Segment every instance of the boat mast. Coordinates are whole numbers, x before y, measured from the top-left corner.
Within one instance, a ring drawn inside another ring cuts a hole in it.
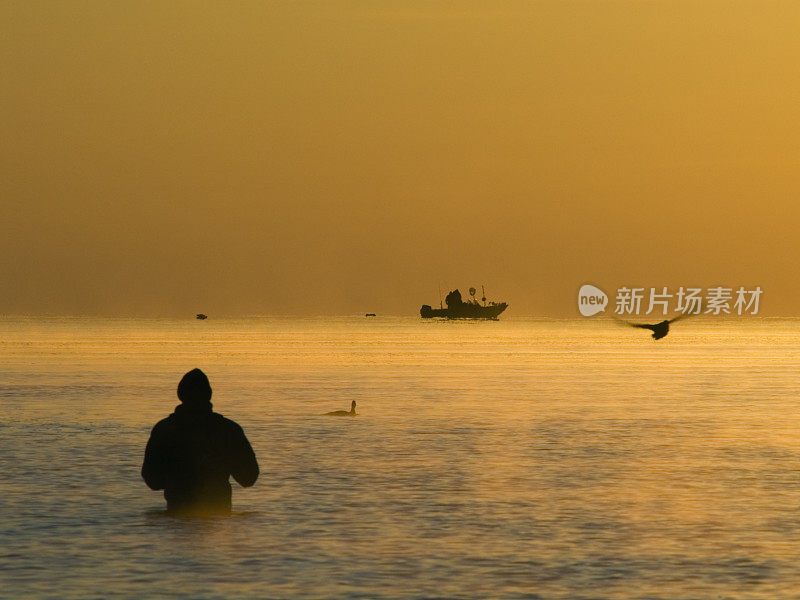
[[[482,300],[484,307],[486,304],[485,288],[483,284],[482,285]]]

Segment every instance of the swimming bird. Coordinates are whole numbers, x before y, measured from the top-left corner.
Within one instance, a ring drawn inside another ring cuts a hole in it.
[[[350,411],[340,410],[324,413],[325,416],[356,416],[356,412],[355,409],[356,405],[356,401],[354,399],[351,404],[351,408]]]
[[[688,315],[682,314],[669,320],[664,320],[655,324],[643,324],[615,319],[619,322],[634,327],[648,329],[652,331],[652,336],[654,340],[658,340],[664,337],[668,334],[670,324]]]

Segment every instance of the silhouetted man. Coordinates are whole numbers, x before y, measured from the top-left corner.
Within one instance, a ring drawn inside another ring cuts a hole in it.
[[[231,487],[229,480],[230,475],[243,487],[253,486],[260,472],[255,455],[241,427],[234,422],[213,411],[211,401],[212,391],[207,377],[201,370],[195,369],[185,374],[178,386],[177,394],[182,403],[176,407],[174,413],[156,424],[147,443],[141,474],[146,484],[153,490],[163,489],[168,512],[182,514],[225,514],[231,511]]]

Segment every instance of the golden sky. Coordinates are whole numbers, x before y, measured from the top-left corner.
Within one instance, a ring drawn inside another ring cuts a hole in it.
[[[415,314],[421,303],[438,303],[437,288],[486,284],[488,294],[511,303],[508,315],[575,316],[577,287],[590,281],[612,292],[618,286],[761,286],[763,314],[799,315],[800,278],[794,267],[800,244],[800,6],[797,2],[640,0],[433,2],[406,1],[146,2],[0,0],[0,313],[162,315],[209,314]]]

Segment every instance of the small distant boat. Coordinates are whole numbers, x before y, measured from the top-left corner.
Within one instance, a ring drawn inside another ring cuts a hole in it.
[[[367,313],[366,312],[365,317],[374,317],[377,315],[374,313]]]
[[[204,320],[208,318],[207,314],[199,313],[195,315],[198,320]]]
[[[449,292],[445,299],[446,308],[442,307],[435,309],[428,305],[423,305],[420,310],[420,317],[425,318],[438,317],[452,319],[486,319],[497,320],[498,316],[509,306],[506,302],[487,302],[484,294],[480,302],[475,298],[476,290],[473,286],[469,291],[471,298],[465,303],[458,289]]]

